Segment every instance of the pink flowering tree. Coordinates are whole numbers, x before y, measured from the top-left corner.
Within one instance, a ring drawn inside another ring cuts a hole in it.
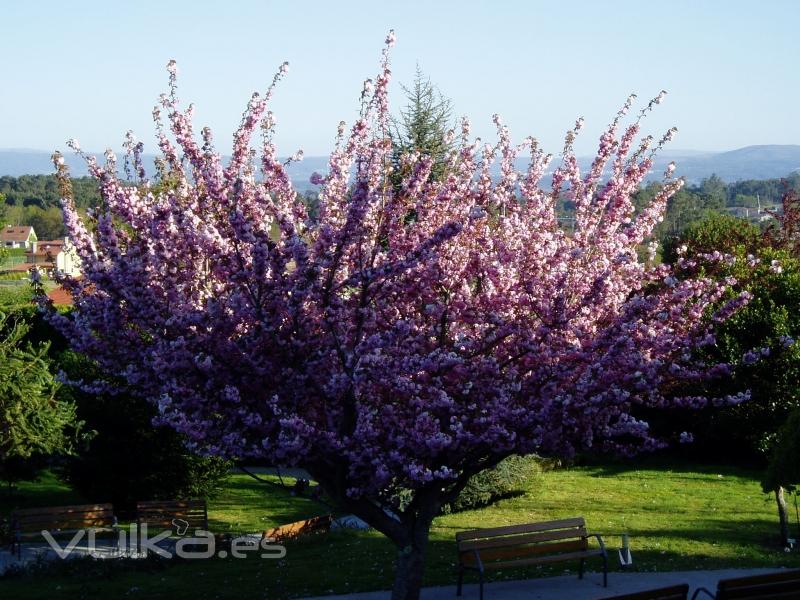
[[[452,502],[471,476],[518,452],[566,455],[587,447],[631,452],[660,446],[638,415],[645,409],[703,405],[706,397],[675,397],[670,391],[678,381],[702,382],[725,371],[725,365],[696,364],[691,349],[714,341],[707,324],[735,310],[737,300],[709,319],[706,309],[721,298],[724,285],[711,280],[673,277],[669,268],[638,256],[671,195],[682,185],[668,171],[663,189],[648,206],[636,214],[630,198],[652,167],[653,138],[638,139],[641,119],[664,95],[657,97],[628,126],[623,124],[632,96],[602,135],[597,155],[587,172],[581,173],[571,145],[582,122],[569,132],[562,157],[547,186],[542,182],[550,161],[532,137],[515,146],[497,116],[497,143],[483,146],[463,123],[441,178],[429,178],[430,158],[407,154],[401,186],[392,185],[388,101],[390,33],[376,80],[365,83],[360,116],[348,131],[342,123],[327,171],[311,179],[321,185],[318,217],[310,219],[272,142],[274,119],[268,105],[281,70],[265,95],[254,94],[235,133],[231,161],[224,165],[207,128],[196,137],[191,111],[178,107],[175,62],[169,63],[170,89],[154,112],[162,161],[161,178],[149,181],[141,165],[142,146],[129,137],[127,162],[134,184],[118,181],[116,158],[109,152],[105,166],[86,156],[104,200],[86,224],[75,210],[62,157],[54,157],[63,186],[65,221],[82,263],[82,278],[58,277],[76,299],[72,315],[50,315],[76,349],[93,358],[110,379],[157,404],[160,421],[183,433],[194,450],[227,457],[264,459],[305,468],[335,500],[387,536],[398,548],[395,600],[418,598],[430,525],[444,503]],[[576,204],[574,228],[561,228],[554,206],[565,197]],[[263,137],[258,158],[249,144],[258,127]],[[529,153],[529,167],[518,173],[514,159]],[[499,178],[489,169],[499,162]]]

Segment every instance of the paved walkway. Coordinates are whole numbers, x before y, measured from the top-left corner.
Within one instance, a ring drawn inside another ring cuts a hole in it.
[[[33,562],[57,560],[58,556],[57,552],[48,546],[40,543],[23,543],[19,558],[16,552],[12,553],[5,545],[0,550],[0,576],[9,568],[19,567]],[[101,559],[110,559],[120,557],[120,552],[116,545],[103,540],[98,540],[91,552],[85,543],[78,544],[70,550],[69,557],[76,558],[88,555]],[[66,549],[69,540],[58,540],[61,549]]]
[[[719,579],[745,576],[775,571],[776,569],[729,569],[713,571],[645,572],[609,573],[609,586],[603,589],[601,573],[587,573],[582,581],[574,575],[513,581],[500,581],[485,584],[485,600],[595,600],[617,595],[683,583],[690,583],[690,596],[699,587],[705,587],[713,592]],[[305,600],[385,600],[391,596],[388,591],[314,597]],[[424,588],[421,596],[422,600],[455,600],[455,582],[449,586]],[[479,600],[479,589],[477,584],[465,584],[461,600]]]

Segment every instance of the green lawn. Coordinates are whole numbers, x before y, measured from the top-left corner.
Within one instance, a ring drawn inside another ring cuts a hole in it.
[[[590,529],[604,534],[610,547],[619,546],[619,533],[629,533],[635,565],[641,570],[711,569],[725,567],[800,567],[800,555],[784,553],[777,545],[777,529],[773,498],[761,493],[756,472],[723,467],[680,468],[648,462],[638,468],[604,467],[582,467],[552,471],[532,479],[526,492],[483,509],[441,516],[434,524],[426,571],[426,584],[450,584],[455,561],[454,532],[463,529],[584,515]],[[346,531],[314,536],[287,544],[287,556],[281,560],[259,558],[194,561],[145,561],[111,564],[65,563],[51,573],[0,580],[0,597],[27,598],[55,597],[80,598],[134,596],[153,598],[239,598],[287,598],[326,593],[341,593],[388,588],[392,579],[394,551],[378,533]],[[255,481],[244,475],[232,475],[224,493],[208,503],[213,531],[254,531],[324,512],[324,507]],[[39,502],[60,493],[59,501],[70,499],[69,493],[50,480],[21,490],[30,501]],[[500,572],[493,578],[514,578],[560,574],[576,565],[563,564],[552,567]]]

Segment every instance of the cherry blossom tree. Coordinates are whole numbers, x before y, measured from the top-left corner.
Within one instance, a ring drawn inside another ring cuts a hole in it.
[[[442,178],[430,178],[431,158],[413,153],[404,157],[407,173],[399,187],[390,184],[392,152],[388,98],[390,32],[377,79],[365,82],[360,116],[348,130],[342,122],[326,173],[311,177],[321,185],[318,217],[310,220],[271,138],[276,122],[268,106],[284,64],[265,95],[253,94],[234,137],[232,158],[224,165],[207,127],[196,137],[190,108],[179,107],[175,62],[169,63],[170,89],[154,112],[162,161],[161,177],[148,181],[141,162],[142,145],[128,135],[126,163],[134,183],[118,180],[116,157],[109,151],[105,166],[85,155],[104,201],[85,223],[74,209],[62,156],[54,156],[63,189],[65,221],[82,263],[82,278],[57,277],[76,299],[73,315],[50,317],[78,350],[93,358],[110,379],[157,404],[160,420],[186,435],[193,450],[228,457],[266,459],[307,469],[332,498],[387,536],[398,548],[395,600],[418,598],[429,529],[441,506],[454,499],[470,477],[515,453],[567,455],[589,447],[629,452],[660,446],[636,411],[706,404],[705,397],[675,397],[670,391],[677,380],[702,381],[726,372],[726,366],[693,363],[691,348],[713,342],[708,323],[727,317],[744,299],[738,298],[710,317],[706,309],[722,297],[725,285],[708,279],[673,277],[669,267],[640,259],[638,253],[681,182],[668,169],[662,191],[643,210],[635,211],[630,198],[653,165],[653,152],[674,135],[671,129],[658,144],[649,136],[637,143],[642,119],[663,97],[662,93],[626,126],[632,95],[601,137],[597,155],[587,172],[581,174],[572,145],[582,121],[569,131],[560,164],[545,181],[550,158],[531,137],[515,145],[497,115],[497,142],[489,146],[471,138],[468,122],[449,134],[454,143]],[[575,202],[575,229],[563,230],[554,209],[559,197]],[[259,126],[263,137],[257,162],[250,141]],[[519,173],[514,162],[524,152],[530,165]]]

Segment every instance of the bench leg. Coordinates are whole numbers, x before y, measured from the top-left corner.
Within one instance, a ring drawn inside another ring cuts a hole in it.
[[[482,570],[479,574],[479,584],[480,594],[479,596],[480,600],[484,600],[484,578]]]
[[[604,554],[603,557],[603,583],[604,587],[607,587],[608,561],[608,558],[606,554]]]
[[[462,593],[462,589],[464,570],[462,566],[459,566],[458,578],[457,583],[457,588],[456,595],[461,597]]]
[[[583,579],[585,562],[585,559],[580,559],[579,568],[579,579]]]

